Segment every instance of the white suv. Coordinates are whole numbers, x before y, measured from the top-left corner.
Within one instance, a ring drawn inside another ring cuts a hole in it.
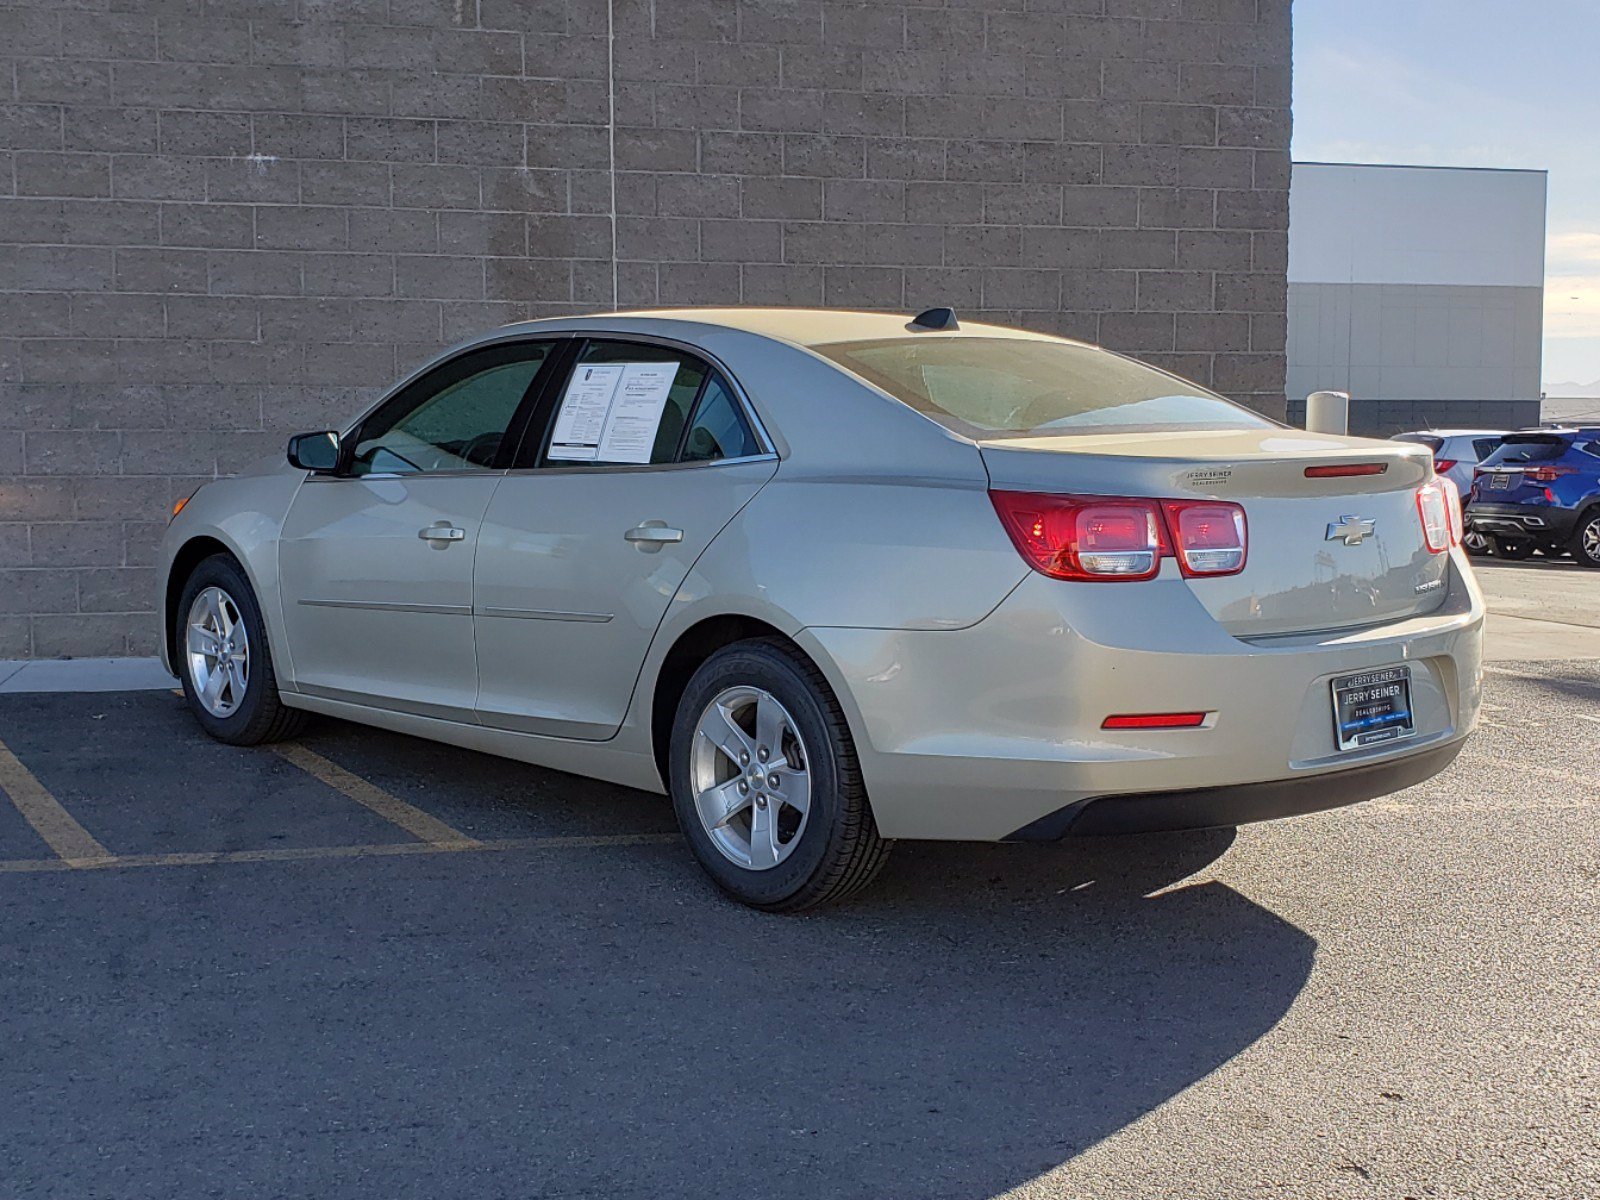
[[[1500,444],[1507,431],[1450,429],[1438,429],[1395,434],[1392,440],[1424,444],[1433,451],[1436,474],[1449,478],[1455,485],[1463,501],[1469,494],[1473,484],[1475,470]],[[1468,531],[1464,539],[1464,544],[1469,553],[1481,554],[1488,550],[1483,535]]]
[[[1444,429],[1400,433],[1393,436],[1392,440],[1425,444],[1433,452],[1437,474],[1448,477],[1455,483],[1460,494],[1465,497],[1471,489],[1475,467],[1497,448],[1508,431]]]

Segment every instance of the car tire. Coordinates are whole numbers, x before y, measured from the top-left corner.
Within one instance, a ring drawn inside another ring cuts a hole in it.
[[[1534,544],[1531,539],[1519,538],[1502,538],[1498,537],[1493,540],[1495,553],[1497,557],[1515,561],[1529,558],[1534,551]]]
[[[893,843],[878,834],[845,715],[820,671],[791,645],[775,638],[734,643],[711,655],[692,676],[680,700],[672,730],[669,759],[670,792],[682,833],[700,864],[725,894],[751,907],[774,912],[792,912],[844,898],[869,883],[885,863]]]
[[[308,714],[282,704],[272,661],[266,628],[255,593],[239,564],[230,555],[216,554],[198,564],[184,584],[174,618],[174,660],[191,713],[206,732],[216,740],[246,747],[294,737],[308,721]]]
[[[1574,560],[1581,565],[1592,568],[1600,568],[1600,507],[1594,507],[1585,512],[1580,518],[1570,543],[1569,549]]]
[[[1487,535],[1469,530],[1463,535],[1462,545],[1468,555],[1476,557],[1487,556],[1492,549]]]

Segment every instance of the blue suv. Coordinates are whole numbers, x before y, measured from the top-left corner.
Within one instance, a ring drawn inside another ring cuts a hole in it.
[[[1499,556],[1524,559],[1536,548],[1553,555],[1568,550],[1581,565],[1600,568],[1600,427],[1527,431],[1505,435],[1500,446],[1478,466],[1465,515],[1468,530],[1487,536]]]

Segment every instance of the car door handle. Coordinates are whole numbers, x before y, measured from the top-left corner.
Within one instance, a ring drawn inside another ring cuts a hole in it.
[[[453,527],[442,524],[437,524],[421,529],[418,534],[419,538],[426,540],[448,542],[465,540],[466,535],[465,529]]]
[[[680,529],[670,528],[659,522],[645,522],[625,532],[624,539],[637,544],[641,550],[658,551],[663,544],[682,542],[685,533]]]

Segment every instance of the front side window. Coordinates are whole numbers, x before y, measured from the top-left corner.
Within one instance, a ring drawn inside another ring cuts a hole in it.
[[[349,469],[353,475],[481,471],[495,469],[509,425],[554,345],[546,342],[493,347],[451,360],[410,385],[368,417],[357,432]]]
[[[1127,432],[1240,428],[1278,428],[1274,423],[1199,386],[1146,365],[1092,346],[1025,339],[915,335],[911,337],[817,345],[814,350],[929,418],[968,437],[990,438],[1059,433]]]

